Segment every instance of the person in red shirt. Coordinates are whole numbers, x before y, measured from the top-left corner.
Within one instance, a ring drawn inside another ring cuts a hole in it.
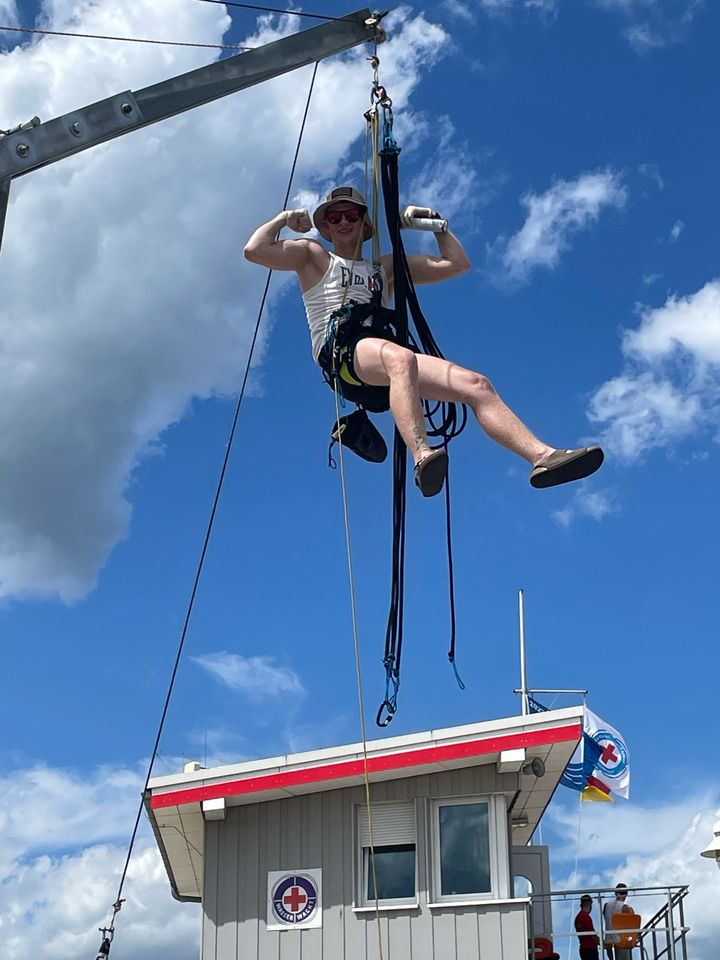
[[[575,918],[574,923],[575,930],[585,935],[579,936],[579,954],[580,960],[599,960],[599,939],[595,932],[591,915],[592,905],[592,898],[588,895],[582,895],[580,902],[580,910]]]

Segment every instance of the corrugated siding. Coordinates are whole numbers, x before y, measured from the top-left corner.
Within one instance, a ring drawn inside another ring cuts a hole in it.
[[[363,786],[322,793],[230,808],[224,821],[207,822],[205,841],[205,891],[203,906],[202,960],[380,960],[376,914],[352,912],[356,861],[353,818],[354,807],[365,802]],[[497,775],[492,765],[396,780],[373,785],[372,802],[410,801],[415,819],[420,907],[380,913],[384,960],[525,960],[527,932],[523,905],[429,907],[429,861],[426,825],[431,799],[483,795],[514,787],[513,775]],[[267,871],[308,869],[322,867],[323,926],[318,930],[266,931]],[[500,896],[509,896],[509,870],[502,869]],[[507,859],[507,834],[500,829],[498,852]]]

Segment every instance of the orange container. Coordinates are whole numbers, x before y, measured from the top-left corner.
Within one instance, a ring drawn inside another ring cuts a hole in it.
[[[639,929],[641,926],[641,916],[633,912],[618,912],[612,916],[612,927],[613,933],[620,933],[620,941],[613,944],[623,949],[631,949],[637,945],[639,937]],[[630,929],[635,932],[621,932]]]
[[[559,960],[559,955],[554,950],[552,940],[545,937],[536,937],[534,940],[533,948],[530,954],[531,960]]]

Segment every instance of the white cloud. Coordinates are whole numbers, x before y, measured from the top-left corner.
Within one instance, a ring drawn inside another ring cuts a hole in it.
[[[275,666],[274,658],[265,656],[246,657],[221,651],[216,653],[193,657],[193,661],[206,670],[218,681],[232,690],[246,694],[254,698],[263,698],[268,696],[295,695],[304,695],[305,689],[299,676],[289,667]]]
[[[697,849],[697,853],[710,840],[714,806],[720,801],[713,791],[693,791],[684,798],[650,806],[618,799],[614,804],[581,803],[580,844],[577,848],[578,806],[552,805],[549,812],[549,825],[558,830],[564,838],[564,844],[554,848],[554,858],[559,861],[574,859],[578,848],[581,859],[599,861],[620,857],[646,857],[656,855],[659,847],[679,841],[700,811],[707,824],[708,839]]]
[[[580,810],[553,804],[546,819],[564,837],[565,843],[552,848],[553,864],[562,864],[569,874],[554,879],[555,888],[612,886],[619,881],[631,886],[644,887],[689,884],[689,894],[685,902],[686,922],[690,927],[688,942],[689,955],[696,960],[715,960],[720,932],[720,922],[716,908],[720,875],[713,862],[700,857],[700,851],[710,840],[720,801],[716,790],[703,792],[689,791],[685,799],[650,806],[619,802],[612,804],[582,804]],[[631,897],[633,908],[647,920],[661,903],[650,896]],[[569,869],[574,863],[577,855],[580,863],[577,877]]]
[[[712,280],[694,294],[684,297],[671,296],[661,308],[642,310],[640,327],[624,333],[622,345],[624,368],[620,374],[603,384],[590,399],[589,418],[601,427],[603,444],[616,456],[629,460],[636,459],[653,447],[667,447],[685,438],[715,429],[720,398],[720,280]]]
[[[663,307],[654,310],[648,309],[643,312],[640,327],[625,334],[624,343],[624,352],[640,361],[654,362],[671,358],[679,352],[684,352],[693,363],[694,371],[693,379],[704,378],[709,372],[708,368],[720,366],[720,280],[712,280],[696,293],[685,297],[670,297]]]
[[[656,164],[642,164],[638,166],[638,172],[654,181],[659,191],[663,191],[665,188],[665,184],[658,167]]]
[[[645,22],[634,24],[628,28],[623,32],[625,37],[633,48],[639,52],[647,50],[658,49],[667,45],[667,42],[662,34],[658,30],[653,28],[649,22]]]
[[[173,772],[181,769],[190,759],[198,761],[205,767],[239,763],[257,756],[257,743],[250,744],[247,738],[235,729],[219,723],[202,728],[198,727],[188,732],[187,739],[191,747],[190,755],[185,757],[181,762],[176,762]],[[162,776],[162,771],[156,768],[155,773]]]
[[[0,14],[5,20],[7,26],[18,24],[18,12],[15,0],[0,0]],[[2,33],[0,30],[0,41],[4,46],[8,41],[9,33]]]
[[[562,509],[552,512],[552,516],[561,527],[568,529],[576,517],[585,516],[590,517],[599,522],[605,517],[619,511],[616,491],[608,488],[594,491],[580,490],[575,491],[567,505]]]
[[[41,765],[15,771],[0,778],[0,955],[5,960],[25,960],[29,957],[57,960],[95,955],[100,943],[98,928],[109,921],[144,780],[136,770],[102,767],[86,775]],[[193,960],[197,955],[200,924],[199,910],[191,905],[180,905],[172,897],[167,876],[153,839],[143,834],[141,829],[122,895],[128,899],[117,920],[117,933],[112,952],[113,960],[159,960],[170,955],[179,960]]]
[[[669,381],[655,376],[650,371],[633,375],[620,375],[602,385],[592,398],[589,415],[591,420],[603,427],[601,435],[603,445],[607,451],[620,458],[633,461],[651,448],[668,446],[693,432],[701,413],[699,398],[695,396],[686,396]]]
[[[322,721],[312,722],[294,722],[286,727],[284,732],[289,750],[294,753],[320,749],[324,747],[335,746],[358,739],[359,714],[357,710],[354,714],[331,717],[323,716]]]
[[[646,273],[648,274],[643,274],[642,279],[643,284],[647,286],[651,286],[660,279],[661,279],[663,275],[659,273]]]
[[[663,48],[687,38],[690,28],[698,14],[705,8],[705,0],[595,0],[595,5],[602,9],[619,12],[630,22],[623,32],[625,37],[633,48],[639,52]]]
[[[685,225],[682,220],[676,220],[671,229],[670,234],[670,242],[676,242],[680,236],[684,229]]]
[[[63,856],[40,855],[16,861],[12,872],[6,873],[0,886],[0,953],[4,960],[26,960],[31,957],[54,960],[95,956],[102,938],[97,929],[109,922],[126,853],[121,846],[97,845]],[[199,907],[193,904],[181,904],[173,899],[165,868],[154,842],[147,839],[138,844],[129,868],[123,894],[126,902],[116,920],[116,931],[111,954],[114,960],[159,960],[171,956],[176,960],[197,960],[201,919]]]
[[[312,70],[306,68],[28,175],[13,184],[0,263],[3,311],[0,321],[0,428],[3,483],[0,492],[0,598],[56,594],[68,603],[90,591],[112,547],[128,533],[132,509],[128,489],[135,466],[156,449],[164,428],[183,416],[193,399],[232,393],[240,384],[265,272],[242,260],[241,247],[253,228],[273,215],[281,204]],[[207,51],[47,37],[0,56],[0,116],[8,126],[37,114],[44,120],[125,89],[137,89],[203,64],[213,56]],[[295,190],[323,191],[363,130],[369,79],[364,46],[320,65]],[[222,5],[129,1],[121,6],[102,0],[93,6],[54,1],[42,13],[50,29],[72,24],[77,31],[167,37],[170,22],[173,39],[217,43],[230,22]],[[447,35],[438,27],[403,9],[396,11],[383,58],[383,79],[398,106],[403,108],[421,76],[447,48]],[[296,17],[264,18],[246,44],[256,47],[298,27]],[[255,364],[261,363],[271,324],[265,319]]]
[[[456,139],[454,126],[447,116],[434,119],[434,135],[437,139],[436,147],[427,163],[417,172],[403,189],[402,202],[432,206],[445,218],[452,221],[453,227],[461,230],[474,228],[479,209],[487,204],[501,181],[498,176],[480,177],[480,166],[486,157],[479,156]],[[434,242],[425,234],[420,236],[429,246]],[[411,242],[407,236],[404,243],[409,246]]]
[[[443,0],[442,7],[452,16],[465,22],[471,23],[475,23],[475,16],[468,4],[459,0]]]
[[[50,850],[116,838],[125,834],[137,808],[144,780],[137,771],[101,767],[91,775],[82,776],[70,771],[54,769],[41,764],[24,770],[16,771],[0,778],[0,830],[3,854],[0,858],[0,873],[7,868],[8,859],[37,849]]]
[[[539,11],[545,13],[553,13],[557,10],[558,0],[479,0],[480,5],[485,12],[491,15],[498,15],[507,13],[516,8],[520,8]]]
[[[534,268],[541,267],[551,268],[557,265],[561,255],[569,248],[571,237],[597,220],[606,207],[622,208],[627,200],[627,192],[618,173],[608,170],[583,174],[573,181],[559,180],[543,194],[526,193],[520,200],[529,212],[523,227],[505,244],[502,262],[510,277],[516,281],[525,281]]]
[[[629,12],[641,6],[646,7],[653,4],[654,0],[595,0],[597,6],[607,9],[617,9],[625,12]]]

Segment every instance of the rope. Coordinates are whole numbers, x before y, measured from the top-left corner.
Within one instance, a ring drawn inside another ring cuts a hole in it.
[[[108,931],[114,934],[114,920],[122,902],[121,897],[141,818],[144,802],[163,730],[183,650],[212,532],[227,469],[258,336],[273,270],[269,270],[259,308],[240,391],[234,414],[206,531],[195,575],[175,660],[153,748],[121,878],[114,907],[115,912]],[[316,61],[313,72],[282,209],[287,207],[295,173],[318,68]]]
[[[382,932],[380,917],[376,869],[371,794],[368,769],[367,738],[358,624],[357,619],[357,607],[350,526],[344,455],[344,445],[341,438],[339,445],[340,474],[348,567],[353,638],[363,754],[363,765],[365,796],[370,836],[370,856],[375,898],[375,913],[379,947],[379,960],[384,960]],[[337,423],[340,419],[340,397],[335,379],[334,390]]]
[[[367,122],[366,126],[365,149],[365,196],[368,200],[372,195],[373,254],[373,263],[381,263],[379,209],[378,199],[380,192],[379,155],[379,127],[377,105],[374,97],[377,84],[377,71],[379,62],[377,56],[377,44],[375,44],[375,53],[370,59],[373,69],[374,77],[370,100],[371,104],[370,108],[364,115]],[[370,183],[369,160],[372,155],[372,186]]]
[[[23,32],[25,33],[79,38],[96,39],[148,44],[187,47],[208,48],[226,50],[237,50],[246,51],[254,49],[246,46],[189,42],[171,41],[103,35],[90,34],[66,31],[59,31],[10,25],[0,25],[0,32],[5,31]]]
[[[577,826],[576,849],[574,873],[574,882],[577,886],[578,880],[578,870],[581,829],[582,812],[583,806],[582,789],[578,796],[578,817]],[[568,947],[567,960],[570,960],[571,950],[574,940],[571,935],[568,942]],[[573,915],[573,910],[571,905],[569,922],[572,926]],[[585,709],[587,702],[587,698],[583,694],[583,709]],[[547,709],[550,709],[557,698],[557,694],[555,698]],[[602,916],[600,921],[602,924]]]
[[[582,791],[578,796],[578,815],[577,828],[576,851],[574,873],[574,882],[577,887],[578,881],[578,871],[579,853],[583,802],[582,797]],[[573,947],[575,938],[572,935],[568,940],[567,960],[570,960],[572,947]],[[572,926],[573,918],[573,906],[571,902],[570,906],[569,925]]]
[[[357,605],[349,515],[344,453],[344,445],[340,436],[339,450],[340,474],[348,569],[355,663],[363,754],[363,778],[370,839],[370,861],[372,873],[379,955],[380,960],[384,960],[384,952],[380,914],[377,878],[371,792],[368,767],[367,735],[357,612]],[[374,172],[373,237],[373,262],[380,263],[379,230],[377,203],[377,123],[373,140]],[[337,378],[333,378],[333,385],[336,413],[336,423],[340,423],[340,397]],[[365,199],[369,200],[368,181],[368,127],[366,131],[365,176]],[[362,257],[362,230],[359,235],[351,270],[351,276],[357,259]],[[349,287],[345,287],[341,308],[345,303]]]

